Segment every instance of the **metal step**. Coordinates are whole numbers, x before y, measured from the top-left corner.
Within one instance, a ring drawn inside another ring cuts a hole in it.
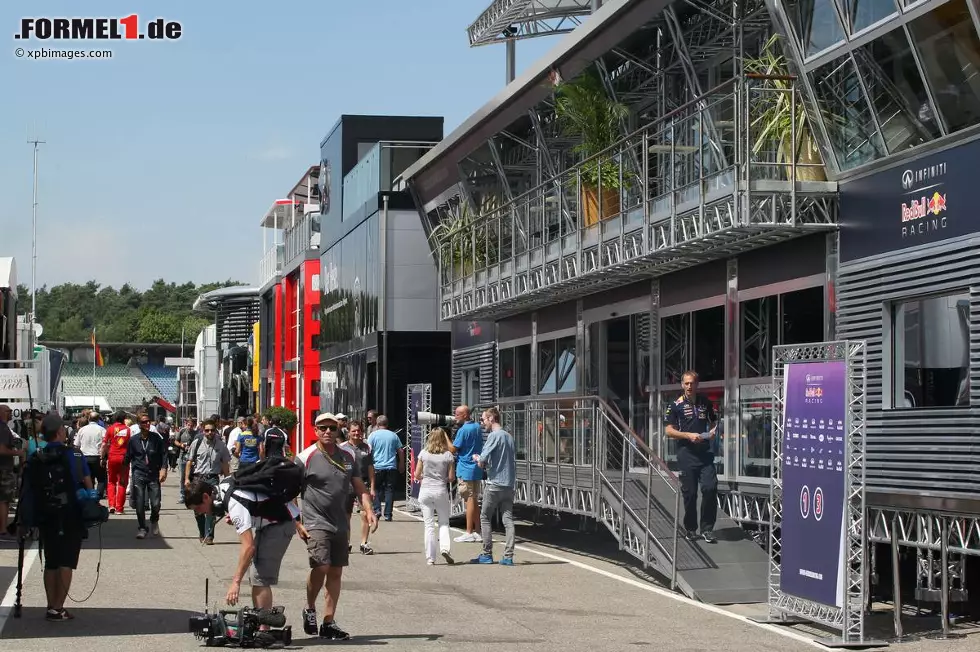
[[[719,510],[715,528],[718,543],[692,542],[683,537],[683,524],[679,525],[680,531],[677,543],[677,578],[679,588],[690,597],[711,604],[742,604],[767,602],[768,554],[742,528]],[[648,562],[669,579],[672,567],[670,557],[673,549],[675,494],[655,475],[648,497],[648,476],[644,473],[628,473],[626,479],[625,510],[614,486],[618,487],[622,471],[610,470],[602,473],[611,479],[611,484],[602,483],[600,490],[601,502],[611,511],[623,515],[623,523],[607,518],[600,508],[600,518],[623,543],[623,548],[643,561],[644,551]],[[649,504],[649,533],[661,546],[651,543],[645,552],[643,542]],[[638,538],[641,545],[626,545]]]

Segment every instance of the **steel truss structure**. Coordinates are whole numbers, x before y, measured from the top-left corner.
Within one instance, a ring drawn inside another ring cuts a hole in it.
[[[421,509],[418,500],[412,496],[412,469],[410,468],[411,460],[412,445],[415,437],[419,437],[420,451],[424,440],[422,429],[417,420],[417,411],[430,411],[432,404],[432,387],[430,383],[419,383],[406,386],[406,440],[405,445],[406,473],[406,506],[409,511],[417,511]],[[421,395],[420,406],[416,409],[413,405],[412,397],[415,392]]]
[[[469,40],[471,47],[548,35],[562,34],[569,32],[582,23],[580,17],[591,14],[591,0],[494,0],[467,29]]]
[[[866,393],[866,347],[864,341],[840,341],[819,344],[778,346],[773,348],[772,477],[769,506],[769,601],[770,617],[774,622],[784,621],[789,617],[798,617],[842,631],[838,646],[862,646],[870,644],[865,640],[864,613],[867,598],[866,583],[867,561],[866,550],[865,493]],[[844,599],[842,607],[827,605],[784,593],[780,590],[781,570],[781,528],[783,512],[783,457],[784,421],[786,399],[784,385],[786,364],[818,361],[844,361],[846,365],[845,474],[845,542],[842,563],[846,564],[844,579]]]

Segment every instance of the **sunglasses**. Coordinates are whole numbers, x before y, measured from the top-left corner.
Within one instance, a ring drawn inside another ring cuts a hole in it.
[[[203,432],[206,433],[212,433],[216,431],[212,428],[205,428]]]
[[[319,425],[315,427],[318,429],[316,430],[325,431],[336,431],[338,426],[334,425]]]

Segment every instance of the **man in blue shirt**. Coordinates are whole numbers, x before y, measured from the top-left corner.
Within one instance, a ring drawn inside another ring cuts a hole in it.
[[[471,459],[486,471],[486,475],[481,516],[483,552],[470,563],[493,564],[491,517],[499,508],[505,532],[505,546],[500,565],[513,566],[513,557],[515,545],[515,532],[513,516],[513,508],[516,479],[516,455],[513,437],[502,428],[500,410],[492,407],[484,411],[482,418],[484,425],[491,432],[480,454],[474,454]]]
[[[483,451],[483,437],[480,425],[470,419],[470,408],[466,405],[460,405],[455,412],[455,417],[458,428],[451,449],[457,456],[456,474],[458,479],[458,493],[465,504],[466,516],[466,533],[455,538],[455,542],[482,542],[482,536],[479,530],[479,498],[482,493],[481,481],[483,477],[482,469],[471,459]]]
[[[380,517],[382,494],[384,494],[384,521],[392,521],[393,512],[394,486],[404,468],[404,453],[401,440],[398,435],[388,429],[388,418],[384,415],[378,415],[375,420],[376,429],[371,434],[368,439],[368,444],[374,459],[376,490],[374,501],[375,515]]]

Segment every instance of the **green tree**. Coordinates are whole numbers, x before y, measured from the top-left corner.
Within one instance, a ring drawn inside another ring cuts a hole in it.
[[[193,301],[201,294],[222,287],[244,285],[232,280],[196,285],[192,283],[177,284],[158,279],[143,293],[126,283],[118,289],[91,281],[84,284],[67,283],[51,287],[44,286],[37,289],[37,321],[44,326],[42,341],[85,341],[91,336],[92,328],[96,329],[97,339],[103,342],[180,343],[182,334],[185,342],[193,343],[201,330],[213,321],[210,315],[192,312]],[[18,314],[25,315],[31,306],[29,288],[21,283],[18,287]]]

